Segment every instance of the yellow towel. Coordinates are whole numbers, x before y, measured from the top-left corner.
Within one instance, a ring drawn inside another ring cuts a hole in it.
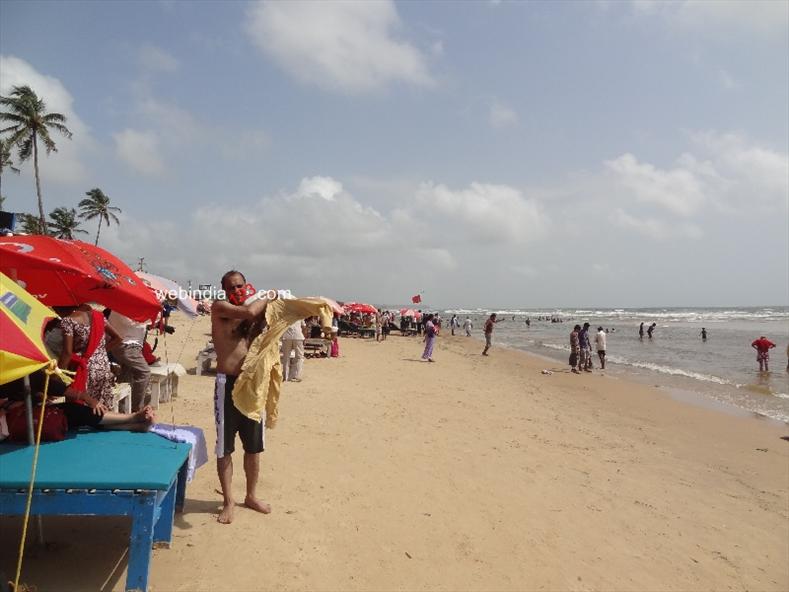
[[[278,415],[278,404],[282,379],[282,371],[279,348],[280,337],[290,325],[299,320],[312,316],[319,316],[321,325],[327,333],[331,330],[332,310],[325,301],[315,298],[285,300],[279,299],[269,303],[266,310],[267,330],[253,340],[243,364],[241,373],[235,383],[232,395],[235,406],[246,416],[255,421],[259,421],[264,407],[266,414],[266,428],[274,428]]]

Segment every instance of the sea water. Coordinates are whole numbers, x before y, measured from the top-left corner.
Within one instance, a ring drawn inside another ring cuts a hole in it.
[[[600,367],[593,340],[599,325],[607,329],[607,375],[628,377],[637,381],[689,394],[700,403],[718,403],[789,423],[789,374],[787,370],[787,344],[789,340],[789,307],[776,306],[753,308],[536,309],[476,310],[459,309],[442,311],[442,325],[447,333],[452,314],[458,314],[461,324],[468,315],[474,324],[473,335],[481,339],[484,323],[490,312],[496,312],[501,322],[497,323],[494,334],[494,344],[527,351],[551,358],[555,369],[558,363],[569,369],[569,335],[574,325],[589,322],[595,371]],[[760,372],[751,343],[763,334],[777,346],[770,350],[770,372]],[[645,330],[654,322],[656,326],[652,339],[639,337],[638,330],[642,321]],[[701,328],[707,328],[707,341],[701,340]],[[562,322],[551,322],[551,317]]]

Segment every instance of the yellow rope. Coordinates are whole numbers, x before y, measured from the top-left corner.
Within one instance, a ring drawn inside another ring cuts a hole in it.
[[[19,547],[18,558],[15,578],[14,583],[14,591],[18,590],[20,576],[21,574],[26,537],[32,503],[32,496],[37,464],[44,417],[46,406],[50,374],[55,373],[51,364],[46,370],[46,374],[44,390],[44,398],[41,405],[41,409],[35,443],[31,475],[24,517],[22,534]],[[32,392],[31,394],[31,405],[32,403]]]

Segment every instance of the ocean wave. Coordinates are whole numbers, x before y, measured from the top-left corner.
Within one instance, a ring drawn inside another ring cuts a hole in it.
[[[555,350],[560,351],[569,351],[569,346],[558,345],[549,343],[542,343],[539,345],[541,345],[546,348]]]
[[[789,321],[789,308],[766,308],[698,309],[689,308],[659,309],[609,309],[599,308],[595,309],[557,308],[517,309],[451,308],[444,311],[450,314],[469,314],[473,315],[488,314],[493,311],[502,316],[508,316],[555,317],[561,318],[582,317],[639,322],[647,319],[671,323],[690,322],[723,322],[736,320],[743,321]]]
[[[651,362],[631,361],[616,361],[620,363],[638,368],[642,368],[665,374],[688,377],[696,380],[724,385],[739,386],[737,384],[725,379],[715,376],[668,366],[657,364]]]

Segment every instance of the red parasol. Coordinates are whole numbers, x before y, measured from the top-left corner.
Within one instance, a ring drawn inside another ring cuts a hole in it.
[[[0,270],[15,279],[24,282],[26,290],[43,303],[52,306],[72,306],[92,302],[107,306],[130,318],[139,321],[154,319],[162,309],[155,296],[126,264],[105,250],[78,240],[64,240],[35,235],[25,236],[0,237]]]
[[[375,314],[379,311],[373,306],[365,303],[360,303],[353,302],[349,303],[344,303],[343,308],[345,314],[353,313],[351,312],[366,314]]]
[[[405,309],[405,308],[400,310],[400,315],[403,317],[412,317],[416,320],[420,319],[423,314],[413,309]]]

